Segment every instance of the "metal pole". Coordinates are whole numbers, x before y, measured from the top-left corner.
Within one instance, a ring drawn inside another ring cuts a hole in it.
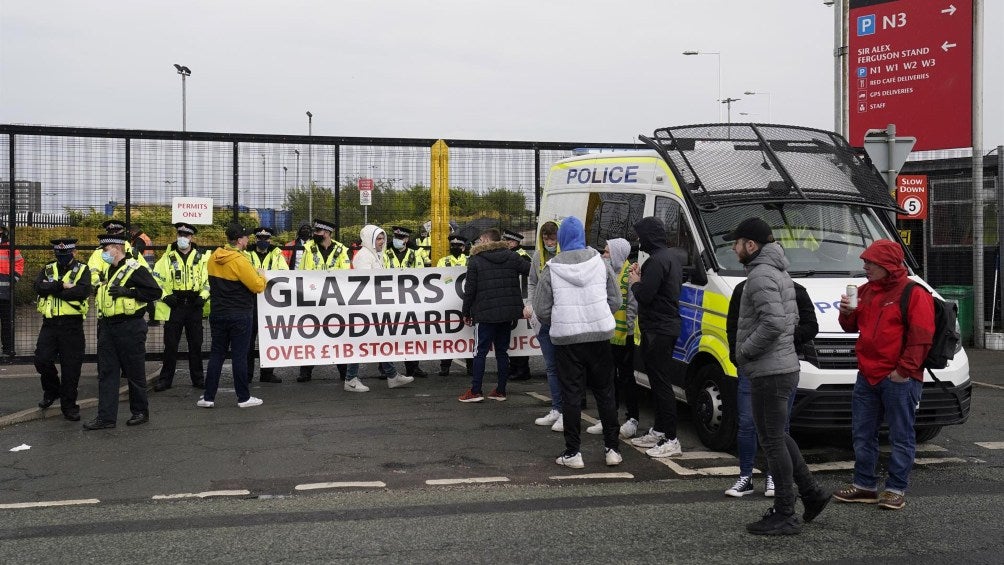
[[[715,53],[717,63],[718,81],[718,99],[720,103],[723,99],[722,96],[723,91],[722,82],[721,55],[720,53],[719,53]],[[721,121],[721,106],[719,106],[719,121]]]
[[[313,211],[313,197],[312,174],[312,143],[308,143],[308,150],[307,160],[308,178],[307,188],[308,194],[308,216],[307,221],[312,223],[314,218]],[[306,114],[308,117],[308,137],[312,137],[312,113],[308,110]]]
[[[984,339],[984,277],[985,267],[984,263],[983,158],[983,138],[982,121],[983,117],[982,96],[983,82],[982,69],[983,21],[982,23],[983,0],[973,0],[973,35],[972,135],[973,215],[973,245],[974,346],[981,348],[985,346]]]
[[[998,253],[1002,250],[1001,245],[1004,240],[1004,157],[1004,145],[998,145],[996,149],[997,155],[996,193],[997,203],[996,207],[997,225]],[[998,265],[998,276],[999,292],[1001,297],[1002,305],[1004,305],[1004,268]],[[1002,307],[1002,325],[1004,325],[1004,306]],[[1004,264],[1004,256],[999,263]],[[995,306],[991,304],[991,309]]]
[[[834,18],[834,46],[833,50],[834,62],[834,130],[841,135],[846,135],[842,128],[843,67],[843,0],[835,0],[833,4]]]
[[[887,161],[891,169],[885,172],[887,183],[887,187],[891,194],[895,199],[895,194],[898,171],[893,169],[896,140],[896,124],[888,124],[886,129],[887,147]],[[893,215],[894,224],[895,226],[895,212]]]
[[[187,104],[186,81],[186,74],[182,73],[182,90],[183,112],[183,132],[187,132]],[[183,139],[183,196],[188,197],[187,182],[187,140]]]
[[[266,158],[265,154],[261,154],[262,160],[262,193],[260,201],[260,204],[263,208],[267,207],[266,200]]]
[[[9,180],[7,225],[8,229],[7,254],[9,282],[10,299],[7,304],[8,312],[8,318],[11,324],[10,335],[17,336],[15,331],[17,323],[14,281],[15,265],[16,215],[16,134],[11,133],[8,137],[8,168]],[[16,338],[14,343],[2,344],[16,354]],[[14,354],[8,357],[13,358]]]

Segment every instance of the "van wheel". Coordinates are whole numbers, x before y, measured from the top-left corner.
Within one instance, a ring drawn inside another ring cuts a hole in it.
[[[929,441],[935,438],[940,432],[942,428],[941,426],[925,426],[915,428],[916,434],[916,442],[920,443]]]
[[[712,363],[699,369],[688,391],[688,402],[691,408],[697,433],[702,442],[707,448],[718,451],[726,451],[735,444],[737,431],[737,413],[735,404],[736,392],[736,384],[735,379],[728,377],[717,364]]]

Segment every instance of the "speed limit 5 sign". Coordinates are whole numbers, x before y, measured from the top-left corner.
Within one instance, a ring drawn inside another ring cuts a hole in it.
[[[897,219],[926,220],[928,215],[928,181],[926,175],[900,175],[897,179],[897,204],[908,213],[897,215]]]

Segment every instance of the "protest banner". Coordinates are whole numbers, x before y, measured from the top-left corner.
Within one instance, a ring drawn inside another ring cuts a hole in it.
[[[363,363],[465,358],[474,357],[474,328],[465,325],[462,318],[462,296],[466,269],[462,267],[359,271],[268,271],[266,290],[257,297],[260,359],[261,367]],[[511,356],[539,355],[539,345],[534,331],[526,319],[514,322],[509,352]]]

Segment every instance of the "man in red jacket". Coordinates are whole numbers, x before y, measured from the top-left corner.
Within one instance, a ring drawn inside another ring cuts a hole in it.
[[[909,321],[902,319],[901,298],[909,281],[904,263],[904,252],[900,245],[888,240],[877,240],[861,254],[868,282],[858,288],[857,308],[852,307],[846,294],[841,296],[839,322],[844,331],[859,333],[856,349],[859,370],[852,397],[852,430],[855,461],[853,484],[833,494],[837,501],[878,504],[879,508],[897,510],[905,507],[905,494],[915,455],[915,416],[921,397],[923,377],[922,364],[932,344],[934,329],[934,308],[931,294],[918,286],[912,288],[908,308]],[[879,453],[878,432],[884,418],[888,425],[891,451],[885,490],[879,495],[876,471]]]

